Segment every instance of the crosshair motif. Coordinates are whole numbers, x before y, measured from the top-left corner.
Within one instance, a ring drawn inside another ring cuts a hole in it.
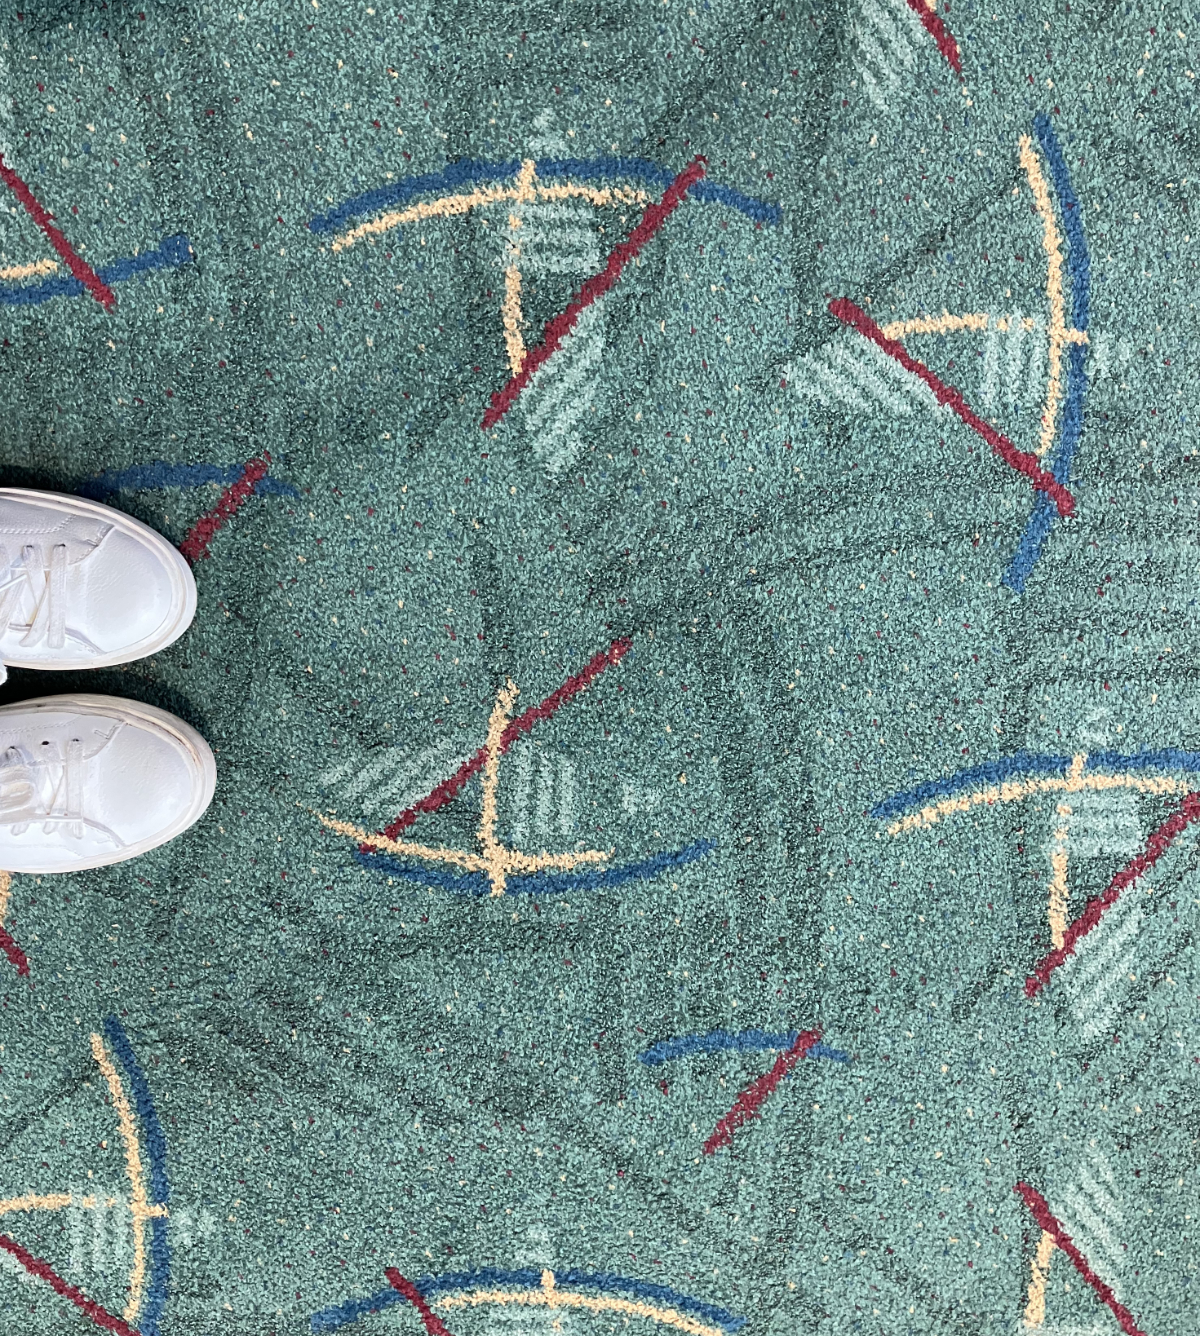
[[[493,395],[480,423],[486,431],[499,422],[527,386],[541,399],[528,424],[535,437],[535,451],[553,471],[564,461],[559,438],[588,407],[588,394],[567,393],[602,356],[602,298],[683,199],[730,208],[748,217],[758,227],[781,223],[781,208],[706,179],[702,162],[696,159],[678,175],[644,158],[608,156],[588,159],[532,158],[502,162],[463,161],[438,172],[407,178],[352,198],[310,221],[311,232],[332,235],[329,249],[338,253],[412,223],[465,216],[477,209],[507,205],[507,236],[503,260],[504,282],[499,317],[511,380]],[[556,258],[538,254],[538,238],[545,240],[544,230],[530,227],[530,211],[545,211],[544,217],[572,211],[572,201],[600,209],[645,210],[627,240],[615,246],[598,270],[583,256]],[[566,309],[546,324],[541,342],[529,349],[525,344],[523,300],[525,265],[554,273],[581,272],[586,279]],[[552,370],[537,373],[564,344],[571,348],[554,362],[571,361],[572,375],[559,381]],[[556,415],[568,419],[556,432],[541,420],[553,405]],[[448,187],[471,187],[439,195],[433,194]],[[347,228],[352,218],[376,215]],[[555,375],[555,391],[546,388]]]
[[[891,819],[885,831],[890,836],[928,828],[951,816],[1034,797],[1055,795],[1057,821],[1050,852],[1051,874],[1047,915],[1054,949],[1062,949],[1065,939],[1068,903],[1068,840],[1072,795],[1123,790],[1158,796],[1185,795],[1195,785],[1164,772],[1200,774],[1200,753],[1165,748],[1158,751],[1124,754],[1109,751],[1069,756],[1023,753],[984,764],[898,794],[871,808],[871,816]]]
[[[498,813],[496,800],[504,736],[518,691],[511,680],[498,693],[489,721],[482,786],[482,805],[477,837],[481,852],[430,846],[371,833],[360,827],[322,815],[317,818],[328,828],[357,841],[360,846],[456,867],[464,871],[486,874],[493,898],[505,894],[509,872],[569,871],[581,865],[601,863],[610,859],[613,851],[588,850],[580,852],[527,854],[507,847],[495,836]]]
[[[1023,335],[1039,327],[1018,312],[927,313],[877,324],[868,313],[843,297],[830,303],[829,312],[864,338],[867,356],[860,358],[839,342],[825,356],[811,353],[792,365],[789,381],[803,371],[806,377],[795,382],[799,394],[828,404],[842,402],[858,408],[871,399],[896,416],[912,414],[913,400],[952,411],[1012,467],[1029,478],[1037,492],[1033,510],[1002,582],[1015,593],[1022,593],[1056,521],[1074,512],[1070,473],[1083,432],[1083,409],[1087,386],[1085,355],[1089,345],[1090,261],[1080,210],[1060,143],[1048,118],[1042,112],[1034,117],[1033,133],[1018,140],[1019,159],[1040,222],[1046,265],[1046,381],[1036,450],[1022,451],[987,418],[998,374],[999,340],[1003,334],[1010,345],[1010,356],[1019,349]],[[981,413],[907,349],[908,339],[962,333],[986,335]],[[1070,283],[1070,310],[1067,306],[1065,277]],[[1049,183],[1042,167],[1043,159],[1049,170]],[[1064,258],[1063,235],[1069,245]]]
[[[668,869],[681,867],[709,855],[717,846],[713,839],[697,839],[679,849],[661,852],[635,863],[606,867],[614,851],[529,855],[505,848],[495,837],[499,761],[510,746],[540,722],[548,719],[630,651],[632,642],[620,636],[543,700],[510,719],[516,689],[510,681],[494,707],[485,746],[375,835],[355,824],[316,814],[325,827],[358,842],[354,857],[367,868],[388,876],[470,895],[552,894],[607,888],[655,876]],[[438,848],[397,839],[421,814],[432,814],[451,802],[476,772],[484,774],[484,804],[479,829],[481,853]],[[417,858],[435,866],[416,867],[393,860],[392,854]],[[441,862],[459,871],[446,873],[436,866]]]
[[[88,1316],[95,1324],[120,1336],[159,1336],[159,1324],[166,1301],[169,1276],[170,1249],[168,1244],[169,1190],[164,1137],[147,1081],[120,1020],[111,1015],[104,1024],[104,1037],[94,1031],[90,1036],[91,1055],[103,1078],[121,1137],[130,1194],[127,1204],[131,1219],[133,1253],[124,1312],[119,1318],[62,1277],[49,1262],[35,1256],[6,1233],[0,1233],[0,1248]],[[93,1211],[113,1207],[117,1200],[97,1194],[67,1192],[31,1193],[0,1199],[0,1218],[73,1209]]]
[[[721,1118],[713,1132],[703,1145],[704,1154],[711,1155],[731,1142],[733,1132],[741,1125],[760,1116],[760,1108],[802,1058],[827,1058],[839,1063],[849,1063],[849,1055],[820,1042],[820,1031],[772,1033],[750,1028],[741,1032],[713,1031],[703,1034],[690,1034],[658,1042],[639,1055],[639,1061],[652,1066],[695,1054],[721,1052],[777,1051],[780,1055],[767,1073],[757,1078],[741,1091],[729,1112]]]

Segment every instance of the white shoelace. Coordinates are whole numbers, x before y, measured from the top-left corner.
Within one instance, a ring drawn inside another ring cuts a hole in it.
[[[14,559],[6,562],[7,552],[0,545],[0,567],[5,573],[0,579],[0,635],[11,629],[25,632],[18,644],[24,649],[44,644],[51,650],[63,648],[68,638],[92,649],[97,649],[86,636],[66,625],[66,574],[69,562],[69,550],[65,543],[54,544],[46,554],[41,544],[25,543]],[[102,543],[113,526],[105,524],[101,527],[89,550],[79,560],[86,560]],[[13,620],[20,609],[23,593],[27,595],[26,604],[28,620],[22,622]],[[0,664],[0,683],[6,676]]]
[[[83,815],[82,807],[83,766],[86,759],[81,739],[71,739],[63,746],[47,741],[32,751],[22,746],[12,746],[0,758],[0,826],[8,827],[14,835],[21,835],[32,825],[41,823],[45,834],[58,830],[69,838],[82,839],[86,829],[100,834],[120,848],[125,844],[110,828]],[[119,722],[103,741],[94,756],[110,743],[122,726]]]
[[[21,549],[20,557],[9,565],[6,582],[0,586],[0,628],[9,627],[16,612],[22,590],[27,590],[33,601],[33,612],[20,643],[22,647],[34,646],[45,640],[48,647],[54,649],[63,648],[66,637],[65,614],[65,580],[68,552],[66,544],[58,544],[51,548],[48,562],[40,545],[28,544]]]

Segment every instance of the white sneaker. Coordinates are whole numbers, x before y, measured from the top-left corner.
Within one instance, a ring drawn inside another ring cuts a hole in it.
[[[132,661],[159,651],[180,636],[194,618],[197,592],[190,568],[181,554],[153,529],[107,506],[71,496],[20,489],[0,489],[0,682],[5,678],[4,665],[41,669],[90,669]]]
[[[193,728],[167,712],[145,704],[99,695],[65,695],[28,701],[0,708],[0,868],[13,872],[45,874],[94,868],[130,859],[175,837],[197,821],[212,800],[216,779],[215,759],[208,745]]]

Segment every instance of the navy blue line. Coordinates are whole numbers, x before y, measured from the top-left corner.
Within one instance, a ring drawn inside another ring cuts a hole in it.
[[[1090,305],[1090,258],[1081,219],[1081,211],[1059,143],[1050,122],[1043,112],[1034,117],[1034,127],[1051,172],[1068,240],[1068,267],[1072,288],[1072,318],[1075,329],[1087,331]],[[1051,474],[1064,486],[1070,485],[1072,464],[1083,432],[1083,409],[1087,388],[1084,347],[1072,343],[1068,357],[1068,387],[1059,441],[1051,461]],[[1058,517],[1056,509],[1044,493],[1039,493],[1009,568],[1001,581],[1016,593],[1021,594]]]
[[[840,1050],[833,1049],[821,1042],[810,1046],[805,1055],[808,1058],[825,1058],[840,1063],[850,1063],[850,1055]]]
[[[1075,328],[1084,331],[1088,329],[1090,281],[1090,259],[1081,220],[1081,212],[1059,141],[1047,116],[1040,111],[1034,118],[1034,128],[1051,171],[1069,244],[1068,267],[1072,282],[1073,320]]]
[[[1057,517],[1057,508],[1044,493],[1038,493],[1030,516],[1014,554],[1010,567],[1001,578],[1001,582],[1018,595],[1024,592],[1027,580],[1040,557]]]
[[[910,807],[924,805],[928,800],[946,796],[982,784],[995,784],[1016,776],[1047,776],[1066,773],[1073,758],[1069,756],[1041,755],[1022,750],[1013,755],[986,762],[941,779],[925,782],[885,800],[870,809],[870,815],[881,820],[899,815]]]
[[[1178,770],[1200,770],[1200,753],[1174,748],[1164,748],[1128,754],[1105,750],[1088,753],[1087,769],[1098,768],[1131,771],[1149,769]]]
[[[1065,486],[1069,485],[1073,459],[1082,436],[1083,416],[1083,402],[1087,388],[1084,364],[1084,347],[1072,343],[1068,355],[1068,389],[1059,443],[1052,460],[1050,470],[1055,479]],[[1037,562],[1058,517],[1057,509],[1044,492],[1038,492],[1034,507],[1008,570],[1002,577],[1002,583],[1019,595],[1023,593],[1029,576]]]
[[[513,894],[557,894],[580,890],[601,890],[620,885],[630,881],[650,879],[669,869],[686,865],[704,857],[717,848],[716,841],[701,839],[675,851],[659,853],[641,862],[610,869],[563,874],[533,874],[514,876],[507,880]]]
[[[467,161],[451,165],[442,171],[415,176],[357,195],[310,221],[309,228],[318,234],[336,230],[355,216],[373,212],[390,205],[406,203],[417,195],[482,180],[504,181],[514,178],[521,167],[518,159],[504,162]],[[601,179],[631,179],[665,188],[674,178],[674,173],[650,160],[634,157],[605,156],[587,159],[544,159],[534,162],[538,177],[548,180],[558,178],[594,180]],[[754,221],[778,226],[782,221],[782,207],[703,178],[688,191],[698,202],[724,205],[742,213]]]
[[[771,1033],[758,1029],[750,1029],[739,1032],[718,1030],[703,1034],[691,1034],[658,1042],[639,1055],[639,1060],[648,1065],[657,1065],[680,1057],[698,1053],[709,1053],[728,1050],[755,1051],[766,1049],[788,1049],[795,1043],[798,1032]]]
[[[782,224],[783,214],[780,205],[761,200],[707,179],[701,179],[690,188],[689,194],[699,202],[721,204],[737,210],[754,221],[775,226]]]
[[[104,1023],[105,1034],[127,1074],[135,1106],[141,1121],[150,1165],[151,1204],[168,1206],[171,1199],[165,1139],[148,1083],[123,1027],[116,1016],[108,1016]],[[156,1217],[153,1221],[151,1244],[151,1272],[139,1328],[143,1336],[159,1336],[159,1324],[168,1296],[171,1253],[168,1236],[168,1218]]]
[[[96,271],[101,280],[110,285],[152,270],[180,267],[192,261],[194,257],[188,238],[183,233],[165,238],[156,249],[118,260]],[[83,284],[73,276],[49,279],[39,284],[0,288],[0,305],[19,306],[40,304],[57,297],[82,295],[86,290]]]
[[[432,886],[460,895],[480,897],[490,894],[490,881],[484,874],[468,872],[456,874],[437,868],[415,867],[399,863],[386,854],[355,849],[353,855],[356,862],[374,871],[424,886]]]
[[[244,465],[222,466],[207,464],[189,465],[158,463],[135,466],[121,470],[111,470],[87,479],[77,487],[80,494],[96,499],[123,491],[159,490],[170,487],[189,488],[211,484],[229,486],[242,475]]]
[[[77,486],[77,493],[97,500],[124,491],[143,491],[160,490],[172,487],[186,489],[209,485],[230,486],[243,475],[245,464],[226,466],[210,464],[185,465],[157,462],[118,470],[111,470],[86,479]],[[275,494],[298,496],[299,492],[293,485],[274,478],[263,477],[254,488],[256,495]]]
[[[507,877],[505,895],[544,895],[608,889],[629,881],[649,879],[668,869],[683,866],[704,857],[717,847],[713,840],[698,840],[678,850],[658,854],[641,862],[610,869],[563,874],[534,873]],[[384,874],[427,886],[434,886],[462,895],[481,897],[490,894],[491,884],[484,873],[470,872],[457,874],[436,868],[415,867],[402,864],[383,853],[366,853],[356,848],[353,857],[362,865]]]
[[[611,156],[606,155],[592,158],[538,160],[535,164],[536,175],[549,179],[634,179],[665,189],[674,179],[674,173],[651,160],[639,157]]]
[[[254,486],[254,493],[259,496],[268,495],[284,495],[292,497],[300,497],[300,490],[294,485],[269,476],[265,476]]]
[[[395,1304],[408,1302],[403,1295],[389,1285],[386,1289],[361,1299],[351,1299],[312,1314],[310,1321],[310,1330],[317,1336],[321,1333],[334,1331]]]
[[[657,1065],[682,1057],[698,1053],[711,1053],[731,1050],[735,1051],[788,1050],[795,1044],[799,1036],[799,1031],[774,1033],[756,1029],[749,1029],[739,1032],[718,1030],[703,1034],[692,1034],[661,1041],[639,1055],[639,1060],[648,1065]],[[805,1057],[825,1058],[844,1063],[850,1061],[847,1054],[819,1042],[806,1049]]]
[[[311,219],[309,229],[316,233],[327,233],[336,230],[354,216],[375,211],[390,205],[405,203],[418,195],[441,189],[448,189],[482,180],[506,180],[515,177],[520,168],[520,161],[516,159],[507,162],[493,163],[475,160],[466,160],[449,165],[443,170],[404,178],[386,186],[376,188],[351,198],[326,213]]]
[[[721,1307],[692,1298],[666,1286],[625,1277],[612,1273],[595,1273],[572,1269],[555,1274],[556,1284],[564,1286],[581,1286],[602,1292],[631,1294],[665,1303],[679,1311],[702,1316],[732,1334],[744,1326],[746,1320]],[[541,1283],[541,1271],[532,1269],[508,1270],[481,1268],[477,1270],[421,1277],[414,1282],[415,1288],[426,1298],[446,1292],[463,1292],[494,1286],[537,1288]],[[309,1319],[312,1333],[330,1332],[397,1303],[407,1302],[399,1292],[390,1287],[369,1296],[349,1300],[317,1312]]]
[[[881,802],[869,811],[872,816],[882,819],[896,816],[911,807],[922,805],[930,798],[948,796],[981,783],[996,784],[1014,776],[1035,776],[1065,775],[1074,757],[1034,754],[1023,751],[1012,756],[984,763],[939,780],[928,782]],[[1176,748],[1163,748],[1130,753],[1103,750],[1088,752],[1085,773],[1092,773],[1099,770],[1116,772],[1154,769],[1200,771],[1200,753]]]

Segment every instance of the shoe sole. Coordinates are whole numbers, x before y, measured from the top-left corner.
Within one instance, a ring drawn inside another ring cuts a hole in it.
[[[0,708],[0,721],[6,715],[44,708],[63,709],[115,719],[142,729],[160,731],[182,745],[190,755],[201,780],[198,793],[188,811],[164,831],[141,843],[123,848],[115,853],[80,862],[70,868],[43,873],[33,869],[20,869],[27,875],[57,875],[58,871],[82,871],[127,861],[170,841],[194,825],[206,811],[214,796],[217,776],[215,757],[208,743],[196,730],[179,718],[157,707],[130,700],[95,694],[66,695],[38,698]]]
[[[74,514],[94,518],[109,524],[140,542],[159,558],[174,577],[174,594],[178,596],[180,611],[173,622],[143,641],[110,654],[85,659],[21,658],[6,654],[3,659],[5,666],[50,671],[88,670],[132,662],[149,656],[169,646],[187,630],[194,618],[197,606],[197,589],[191,569],[183,555],[159,533],[145,524],[109,506],[64,494],[25,489],[0,488],[0,497],[37,500]]]

